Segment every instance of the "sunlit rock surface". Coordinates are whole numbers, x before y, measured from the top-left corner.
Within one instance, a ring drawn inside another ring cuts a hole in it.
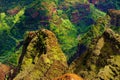
[[[72,74],[68,73],[66,74],[65,74],[57,78],[53,79],[54,80],[83,80],[81,77],[75,74]]]
[[[11,70],[10,72],[11,68],[10,67],[4,64],[0,63],[0,80],[4,80],[8,78],[9,75],[10,77]]]
[[[52,32],[45,29],[44,29],[28,34],[28,36],[25,40],[22,53],[20,58],[19,61],[19,65],[20,71],[16,77],[15,76],[14,80],[22,80],[20,79],[25,80],[51,80],[56,77],[60,76],[65,73],[65,71],[67,67],[67,63],[65,55],[63,53],[60,48],[56,38],[54,34],[53,32],[52,34]]]
[[[84,79],[91,80],[100,80],[98,79],[111,80],[109,79],[114,80],[114,79],[119,80],[120,78],[120,65],[119,61],[120,57],[120,35],[119,35],[114,32],[109,28],[107,28],[101,37],[94,39],[93,41],[86,52],[83,54],[70,65],[70,71],[71,71],[77,74],[82,76]]]

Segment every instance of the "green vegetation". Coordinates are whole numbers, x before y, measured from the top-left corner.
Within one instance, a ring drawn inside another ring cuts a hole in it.
[[[113,26],[110,27],[117,33],[120,34],[120,27],[118,26],[119,27]]]
[[[81,4],[88,4],[87,0],[70,0],[72,1],[64,0],[31,0],[27,2],[23,0],[11,6],[9,5],[9,8],[6,8],[1,11],[4,11],[0,13],[0,55],[0,62],[6,62],[6,60],[9,56],[10,58],[11,59],[10,61],[11,63],[16,64],[14,61],[16,55],[14,51],[15,51],[17,45],[23,40],[24,36],[25,33],[30,31],[39,29],[40,28],[45,28],[50,30],[54,32],[57,37],[61,47],[63,51],[66,55],[68,59],[77,51],[78,38],[82,38],[81,39],[84,44],[87,44],[91,42],[93,38],[100,35],[104,32],[104,28],[105,22],[102,24],[92,25],[97,19],[106,15],[105,13],[101,11],[94,7],[94,5],[90,4],[90,11],[85,17],[84,15],[85,20],[83,20],[83,18],[76,23],[73,23],[71,19],[72,17],[72,13],[78,12],[81,13],[81,11],[82,11],[86,13],[88,12],[83,9],[76,9],[75,6],[78,5],[77,2]],[[13,15],[9,14],[8,11],[9,10],[15,10],[13,9],[18,8],[19,10],[19,12]],[[33,15],[35,14],[39,14],[37,16]],[[11,4],[12,1],[11,0],[9,4]],[[12,59],[10,56],[13,56]],[[4,56],[4,60],[3,58]]]
[[[36,80],[42,78],[42,80],[44,76],[45,80],[50,79],[50,80],[58,75],[58,76],[60,75],[66,70],[67,66],[67,61],[65,56],[60,47],[54,34],[50,31],[45,29],[42,29],[38,31],[35,31],[39,34],[35,35],[35,36],[29,43],[29,44],[26,49],[24,54],[23,59],[21,65],[20,73],[14,78],[17,79],[21,79],[25,80],[30,78],[32,80]],[[46,52],[43,51],[45,51],[43,47],[44,45],[46,49]],[[27,37],[27,41],[29,38],[30,37]],[[35,46],[38,45],[40,46]],[[37,48],[39,47],[40,49]],[[21,76],[22,75],[24,76]]]
[[[62,18],[61,23],[60,25],[56,25],[52,23],[51,26],[50,25],[52,31],[55,32],[56,36],[57,35],[59,42],[61,45],[62,49],[66,54],[68,57],[68,58],[74,54],[76,52],[71,50],[74,50],[72,49],[76,47],[78,42],[77,39],[77,30],[76,30],[74,25],[67,19],[63,19]]]
[[[94,7],[94,5],[92,4],[90,4],[91,15],[90,15],[93,20],[94,18],[95,22],[97,19],[106,15],[107,14],[103,12]]]
[[[20,10],[14,17],[13,23],[16,24],[17,23],[21,23],[19,22],[24,19],[21,19],[25,17],[23,16],[24,14],[25,8],[24,8]]]
[[[101,36],[102,36],[102,35],[107,27],[111,27],[109,26],[110,24],[109,25],[110,17],[109,16],[105,16],[105,17],[100,18],[97,20],[95,25],[93,25],[89,31],[83,35],[81,35],[81,38],[80,43],[82,43],[88,46],[92,41],[92,40]]]
[[[6,14],[4,13],[0,13],[0,33],[5,30],[8,30],[10,28],[6,22]]]
[[[0,41],[0,45],[1,43],[0,48],[0,62],[7,63],[7,64],[11,64],[15,65],[17,62],[16,63],[17,60],[17,56],[16,58],[17,54],[15,52],[14,54],[16,43],[17,43],[19,39],[18,39],[12,35],[11,30],[12,32],[13,26],[14,28],[16,24],[19,23],[22,18],[20,17],[23,16],[24,10],[23,8],[20,12],[19,10],[19,13],[14,16],[9,16],[5,13],[0,13],[0,38],[1,36]],[[14,32],[14,34],[18,32],[14,31],[13,34]],[[15,34],[18,35],[22,35],[20,34]]]

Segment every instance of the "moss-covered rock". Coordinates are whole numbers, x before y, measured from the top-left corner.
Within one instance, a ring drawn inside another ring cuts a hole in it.
[[[95,38],[91,43],[88,48],[88,50],[77,59],[70,65],[69,71],[72,72],[77,73],[75,74],[81,75],[84,79],[91,80],[102,80],[100,79],[107,80],[116,80],[114,79],[119,80],[120,78],[120,66],[119,62],[120,56],[120,35],[119,35],[114,32],[109,28],[108,27],[104,30],[106,31],[98,38]]]
[[[19,61],[19,66],[20,70],[18,74],[14,79],[15,80],[22,80],[20,79],[27,80],[50,80],[58,76],[62,75],[65,71],[67,67],[67,63],[66,58],[63,53],[60,47],[59,46],[59,45],[55,36],[53,32],[43,29],[38,31],[37,31],[29,34],[27,38],[25,40],[22,53]],[[30,36],[33,35],[35,36]]]

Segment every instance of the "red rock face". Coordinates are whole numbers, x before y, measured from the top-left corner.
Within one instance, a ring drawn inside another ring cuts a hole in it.
[[[74,12],[72,13],[72,17],[71,21],[74,23],[78,23],[80,19],[80,17],[79,12]]]
[[[75,74],[68,74],[70,73],[66,74],[62,76],[55,79],[52,80],[84,80],[82,78]]]
[[[39,11],[33,8],[29,8],[27,9],[25,14],[28,16],[32,17],[33,19],[39,17]]]
[[[2,69],[0,69],[0,80],[4,80],[5,79],[5,75]]]
[[[52,9],[53,14],[57,13],[57,9],[55,8]]]
[[[18,13],[19,11],[19,9],[10,9],[12,10],[7,10],[7,13],[11,15],[14,15]]]
[[[88,4],[79,4],[77,5],[76,5],[73,7],[77,10],[71,13],[72,18],[71,16],[71,21],[76,24],[76,23],[80,22],[81,19],[82,21],[82,17],[83,18],[88,15],[89,15],[90,11],[90,5]]]
[[[2,64],[0,64],[0,80],[5,80],[6,75],[9,74],[10,68],[9,66]]]

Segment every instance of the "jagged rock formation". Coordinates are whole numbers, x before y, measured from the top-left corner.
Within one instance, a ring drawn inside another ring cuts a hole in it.
[[[64,74],[63,76],[53,79],[54,80],[84,80],[82,78],[75,74],[66,73],[68,74]]]
[[[111,18],[111,24],[115,26],[120,26],[120,10],[110,9],[108,12],[108,13]]]
[[[55,36],[53,32],[44,29],[34,32],[30,32],[24,42],[23,49],[21,56],[19,60],[19,66],[20,70],[16,77],[15,76],[14,80],[22,80],[20,79],[25,80],[51,80],[56,77],[61,76],[65,71],[67,67],[67,63],[66,58],[59,46],[59,45]]]
[[[105,7],[102,3],[103,3],[107,0],[89,0],[91,3],[89,4],[88,0],[39,0],[19,1],[14,1],[4,0],[0,2],[0,4],[1,4],[5,5],[1,7],[0,6],[0,11],[3,13],[0,13],[0,24],[1,29],[0,30],[1,32],[0,37],[1,35],[0,42],[0,53],[6,53],[1,56],[0,54],[0,61],[5,63],[6,62],[14,63],[16,66],[17,62],[19,63],[18,68],[19,69],[13,70],[14,72],[18,71],[17,75],[13,75],[14,79],[15,80],[50,80],[65,73],[67,66],[66,59],[58,44],[54,34],[47,30],[42,29],[44,30],[30,32],[24,42],[20,40],[23,39],[23,34],[27,31],[35,30],[42,27],[46,28],[54,32],[59,40],[60,45],[62,49],[67,56],[69,65],[74,59],[75,59],[79,57],[81,55],[80,59],[75,60],[76,64],[74,66],[74,61],[73,64],[69,67],[76,66],[71,70],[70,71],[80,75],[86,79],[101,79],[99,78],[106,79],[112,79],[113,77],[112,76],[116,77],[115,78],[119,78],[119,64],[115,62],[119,60],[119,55],[116,54],[119,53],[119,40],[117,40],[114,36],[111,40],[111,35],[115,33],[109,30],[104,33],[104,27],[108,27],[107,22],[107,18],[98,20],[99,24],[95,23],[94,21],[98,19],[100,17],[102,17],[106,15],[105,13],[100,11],[100,10],[105,11],[110,8]],[[79,45],[78,51],[76,51],[78,42],[76,38],[77,38],[78,34],[83,34],[87,32],[89,29],[90,35],[88,32],[87,36],[83,39],[84,43]],[[23,46],[22,53],[20,57],[18,62],[16,58],[20,55],[15,53],[20,53],[22,44]],[[17,3],[20,5],[12,5],[9,7],[5,4],[6,2],[10,4],[14,4]],[[87,43],[91,43],[88,48],[85,46]],[[3,77],[4,78],[5,78],[5,74],[0,73]],[[119,17],[114,20],[119,22]],[[93,27],[91,28],[92,24],[98,24]],[[15,48],[15,46],[18,41],[19,43]],[[82,54],[85,50],[86,52],[87,53],[83,54]],[[115,23],[116,26],[120,23]],[[101,37],[102,33],[104,35]],[[96,36],[97,38],[93,40]],[[87,48],[89,50],[87,51],[86,51]],[[106,10],[102,10],[103,8]],[[106,76],[108,77],[104,77],[104,75]],[[114,0],[109,0],[112,1]],[[79,63],[80,60],[80,65]]]
[[[120,78],[120,62],[119,64],[120,56],[120,35],[119,35],[115,33],[109,28],[107,28],[101,37],[94,39],[90,45],[87,51],[83,54],[70,65],[69,71],[73,71],[72,72],[82,76],[84,79],[89,80],[102,80],[100,79],[107,80],[119,80]]]

